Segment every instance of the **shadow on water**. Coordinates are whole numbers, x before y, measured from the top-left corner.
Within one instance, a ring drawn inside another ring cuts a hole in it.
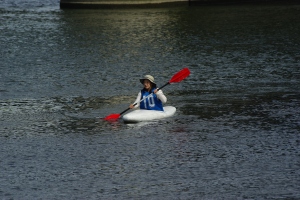
[[[192,99],[187,99],[185,104],[180,110],[186,115],[192,115],[196,116],[200,119],[213,120],[220,120],[227,124],[231,124],[236,127],[244,125],[253,126],[257,126],[263,129],[270,129],[273,127],[283,127],[287,126],[295,131],[300,131],[299,120],[300,109],[297,108],[298,101],[300,97],[299,94],[284,92],[274,92],[258,94],[237,94],[239,93],[223,95],[218,92],[218,95],[205,91],[197,91],[198,95],[198,98]],[[182,93],[190,94],[195,92],[194,91],[187,91]]]

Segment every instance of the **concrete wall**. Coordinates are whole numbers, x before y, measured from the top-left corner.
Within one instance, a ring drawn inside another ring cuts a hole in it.
[[[273,2],[288,3],[295,3],[299,4],[300,0],[60,0],[60,4],[61,8],[104,8],[127,7],[159,7],[163,6],[182,5],[213,5],[227,4],[262,3],[269,3]]]
[[[161,6],[178,5],[176,4],[184,5],[188,5],[189,0],[60,0],[60,7],[63,8],[96,8],[117,7],[152,7]]]

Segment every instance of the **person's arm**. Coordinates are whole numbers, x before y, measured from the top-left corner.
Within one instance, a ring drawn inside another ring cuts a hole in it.
[[[136,108],[138,108],[140,106],[141,92],[139,92],[136,99],[134,103],[129,106],[131,109]],[[134,106],[133,106],[136,102],[137,104]]]
[[[163,102],[161,103],[166,103],[167,101],[167,99],[165,95],[163,94],[162,90],[157,91],[157,89],[153,92],[157,95],[158,99],[159,99]]]

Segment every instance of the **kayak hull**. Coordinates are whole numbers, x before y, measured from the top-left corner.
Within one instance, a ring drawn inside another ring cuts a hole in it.
[[[122,117],[124,122],[127,123],[136,123],[146,121],[156,120],[165,118],[170,117],[174,115],[176,111],[176,108],[172,106],[165,106],[164,109],[164,111],[148,110],[138,109],[140,110],[135,110],[127,114]]]

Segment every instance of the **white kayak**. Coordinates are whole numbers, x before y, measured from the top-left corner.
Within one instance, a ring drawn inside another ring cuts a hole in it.
[[[138,109],[140,110],[135,110],[123,116],[123,121],[126,123],[135,123],[139,122],[155,120],[170,117],[174,115],[176,111],[176,108],[172,106],[165,106],[164,109],[164,111],[148,110]]]

